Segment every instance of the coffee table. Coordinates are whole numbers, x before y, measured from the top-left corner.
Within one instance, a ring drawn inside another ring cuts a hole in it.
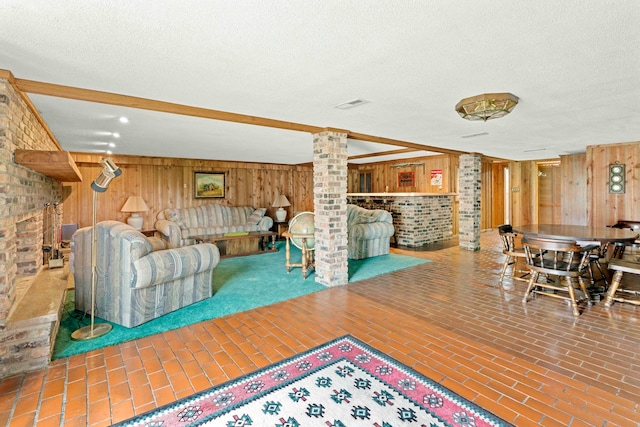
[[[246,234],[238,235],[227,235],[221,234],[197,236],[193,237],[197,244],[207,242],[216,244],[220,250],[220,254],[222,258],[274,252],[278,251],[276,244],[277,233],[270,231],[257,231]]]

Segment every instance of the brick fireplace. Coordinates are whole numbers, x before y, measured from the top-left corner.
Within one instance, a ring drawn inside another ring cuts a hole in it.
[[[49,361],[52,342],[53,325],[50,318],[41,323],[30,321],[14,321],[20,297],[18,286],[26,278],[37,276],[43,269],[43,221],[47,205],[59,204],[62,199],[62,183],[14,162],[14,154],[17,149],[36,150],[59,150],[58,146],[32,111],[28,102],[11,84],[12,76],[0,74],[0,378],[46,366]],[[62,206],[58,206],[58,213],[62,213]]]

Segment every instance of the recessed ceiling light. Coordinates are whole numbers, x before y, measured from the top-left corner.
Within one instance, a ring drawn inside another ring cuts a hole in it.
[[[129,121],[130,120],[126,117],[123,116],[119,118],[119,121],[122,123],[128,123]]]
[[[120,134],[116,132],[113,132],[112,135],[114,138],[120,138]]]
[[[116,144],[111,142],[110,144],[109,142],[108,146],[111,148],[115,148],[116,146]]]
[[[105,153],[109,155],[113,154],[112,153],[112,151],[111,150],[107,150]]]
[[[370,102],[362,99],[356,99],[335,105],[334,108],[341,109],[348,109],[360,106]]]

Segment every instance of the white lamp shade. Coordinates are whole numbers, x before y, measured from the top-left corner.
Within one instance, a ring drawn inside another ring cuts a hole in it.
[[[125,203],[121,209],[121,212],[145,212],[149,210],[144,200],[141,196],[130,196]]]
[[[290,203],[285,195],[277,194],[272,205],[272,207],[276,207],[280,208],[283,207],[290,206]]]

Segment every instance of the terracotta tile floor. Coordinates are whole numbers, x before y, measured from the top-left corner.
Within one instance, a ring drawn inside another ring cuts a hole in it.
[[[12,426],[101,426],[122,420],[280,360],[347,333],[392,356],[518,426],[639,426],[640,414],[640,307],[616,303],[609,311],[598,302],[575,320],[566,301],[540,296],[523,306],[521,302],[525,284],[508,280],[500,287],[497,279],[503,260],[496,232],[483,233],[481,252],[470,252],[453,247],[427,252],[405,252],[430,259],[431,263],[246,312],[54,362],[46,369],[0,381],[0,422]]]

